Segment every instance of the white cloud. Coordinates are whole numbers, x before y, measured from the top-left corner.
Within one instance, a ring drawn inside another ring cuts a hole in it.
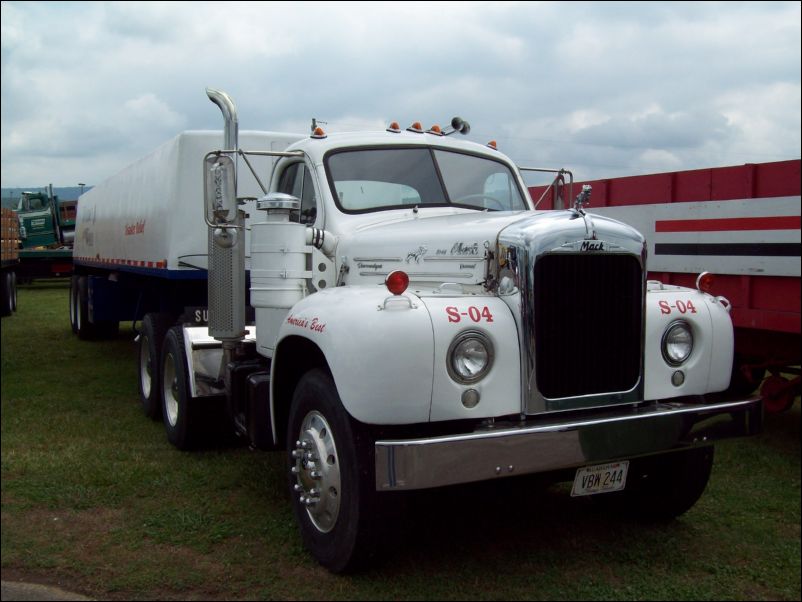
[[[220,128],[219,113],[204,96],[206,85],[224,89],[237,100],[241,128],[307,131],[312,117],[330,122],[329,131],[384,127],[390,119],[444,124],[455,114],[472,122],[471,139],[484,143],[493,138],[518,162],[570,167],[583,178],[796,158],[800,156],[800,6],[798,2],[720,4],[714,3],[407,2],[217,3],[150,2],[40,3],[6,2],[2,3],[2,184],[8,186],[77,180],[97,183],[185,128]]]

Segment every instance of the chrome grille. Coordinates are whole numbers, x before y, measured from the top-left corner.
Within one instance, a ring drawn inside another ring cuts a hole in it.
[[[536,263],[534,273],[534,330],[537,389],[545,399],[556,399],[628,391],[638,384],[641,366],[641,333],[643,318],[643,288],[640,262],[633,255],[553,253],[542,256]]]

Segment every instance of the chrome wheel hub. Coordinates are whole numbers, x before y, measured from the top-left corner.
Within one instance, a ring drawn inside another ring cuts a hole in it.
[[[312,522],[319,531],[327,533],[335,527],[339,512],[341,495],[341,478],[336,446],[331,428],[323,415],[314,410],[306,415],[301,425],[295,448],[291,453],[293,461],[291,472],[295,479],[294,490]]]

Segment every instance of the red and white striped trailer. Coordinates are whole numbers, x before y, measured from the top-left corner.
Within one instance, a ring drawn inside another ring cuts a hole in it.
[[[732,305],[731,313],[736,332],[736,351],[732,388],[752,391],[760,384],[766,411],[781,411],[790,407],[800,391],[801,320],[800,295],[800,160],[785,161],[614,178],[573,183],[574,194],[587,184],[593,186],[588,213],[603,214],[634,226],[644,234],[648,242],[647,267],[651,278],[666,283],[693,287],[700,272],[707,271],[715,275],[714,293],[728,299]],[[554,187],[530,187],[533,200],[542,199],[537,209],[560,208],[559,196],[555,208]]]

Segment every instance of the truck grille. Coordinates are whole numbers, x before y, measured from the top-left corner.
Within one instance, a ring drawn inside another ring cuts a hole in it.
[[[641,267],[637,258],[631,255],[551,254],[543,257],[536,263],[534,277],[534,316],[537,388],[546,400],[627,391],[636,387],[640,376],[643,293]]]

